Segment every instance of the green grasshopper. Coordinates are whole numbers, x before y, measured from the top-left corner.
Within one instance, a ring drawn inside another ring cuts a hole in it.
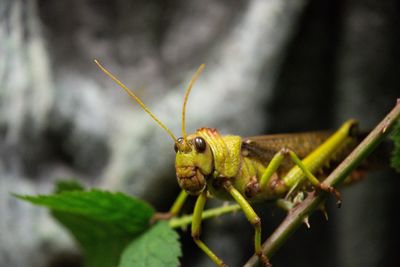
[[[332,162],[342,159],[356,143],[355,132],[357,123],[353,120],[346,121],[335,133],[317,132],[273,135],[245,138],[233,135],[221,135],[216,129],[208,128],[200,128],[195,133],[187,135],[185,129],[185,113],[188,97],[195,81],[204,68],[204,64],[200,66],[192,78],[185,93],[182,111],[182,137],[176,138],[172,133],[144,104],[136,95],[96,60],[95,61],[100,69],[121,87],[155,120],[157,124],[167,132],[173,140],[176,154],[175,164],[177,180],[182,190],[168,213],[157,218],[167,218],[178,214],[188,195],[194,195],[198,197],[194,208],[191,232],[194,241],[217,266],[227,266],[200,238],[201,218],[207,198],[211,196],[222,199],[232,200],[238,203],[248,220],[255,229],[254,238],[254,249],[264,266],[271,266],[267,257],[261,251],[261,226],[260,219],[250,204],[258,201],[275,200],[287,197],[295,190],[315,189],[326,191],[333,194],[340,206],[340,195],[337,190],[320,182],[315,173],[321,172],[324,167]]]

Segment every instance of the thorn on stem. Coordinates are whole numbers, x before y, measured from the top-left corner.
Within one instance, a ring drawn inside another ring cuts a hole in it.
[[[257,254],[263,266],[264,267],[272,267],[272,265],[269,260],[268,257],[261,252],[257,253]]]
[[[307,227],[309,230],[311,227],[309,221],[309,217],[308,216],[304,218],[303,221],[303,222]]]
[[[320,210],[321,211],[323,215],[326,220],[327,222],[329,218],[328,219],[328,215],[325,205],[321,205]]]
[[[390,123],[391,122],[387,119],[384,124],[381,132],[384,133],[386,132]]]
[[[327,192],[331,194],[333,194],[337,201],[336,202],[337,208],[340,208],[342,203],[341,199],[341,195],[340,192],[331,186],[320,183],[319,185],[319,189]]]

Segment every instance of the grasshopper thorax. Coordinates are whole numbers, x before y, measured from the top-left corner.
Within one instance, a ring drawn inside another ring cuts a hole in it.
[[[199,129],[196,133],[189,135],[185,138],[178,138],[174,146],[176,153],[175,167],[178,183],[183,190],[192,195],[197,195],[205,189],[206,185],[206,179],[213,171],[214,166],[213,161],[213,155],[210,146],[205,139],[200,130]]]

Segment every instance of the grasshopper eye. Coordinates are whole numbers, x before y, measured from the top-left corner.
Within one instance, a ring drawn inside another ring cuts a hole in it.
[[[182,143],[183,139],[184,141],[183,137],[181,137],[177,139],[178,144],[179,143]],[[175,152],[178,152],[178,147],[176,142],[174,145],[174,148]]]
[[[206,148],[206,144],[205,140],[201,137],[196,137],[194,141],[196,151],[202,153],[200,152],[204,152]]]

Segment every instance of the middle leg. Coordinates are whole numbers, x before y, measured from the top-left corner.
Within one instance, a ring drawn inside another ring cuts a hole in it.
[[[253,225],[255,230],[254,239],[255,252],[259,258],[262,263],[264,267],[272,267],[266,255],[262,253],[261,240],[261,220],[255,212],[249,203],[239,191],[233,187],[229,181],[226,181],[223,186],[232,197],[240,206],[249,222]]]

